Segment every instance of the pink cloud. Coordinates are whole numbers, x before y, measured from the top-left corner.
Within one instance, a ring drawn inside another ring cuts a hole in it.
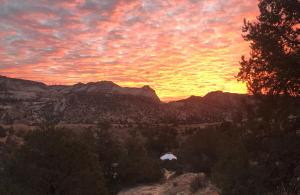
[[[234,77],[238,70],[238,63],[241,55],[249,53],[247,43],[242,40],[241,31],[244,17],[254,19],[258,13],[256,1],[240,0],[203,0],[199,1],[185,0],[168,1],[152,0],[89,0],[47,1],[15,0],[1,1],[0,8],[0,74],[28,79],[38,80],[49,83],[72,84],[78,82],[86,82],[98,80],[111,80],[121,85],[134,86],[151,85],[162,99],[171,99],[192,95],[203,95],[212,90],[223,90],[232,92],[245,93],[246,89],[244,84],[238,83]]]

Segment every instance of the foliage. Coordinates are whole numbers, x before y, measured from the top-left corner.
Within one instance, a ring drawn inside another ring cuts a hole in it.
[[[300,42],[299,38],[300,12],[300,2],[297,0],[260,0],[258,6],[259,6],[260,14],[256,22],[245,21],[243,29],[245,40],[250,42],[251,53],[248,59],[243,56],[242,58],[240,71],[237,76],[238,79],[247,83],[248,90],[259,98],[260,103],[257,110],[249,112],[248,118],[246,122],[239,125],[226,126],[221,137],[218,154],[219,160],[213,168],[212,179],[222,190],[222,194],[299,194],[300,190],[299,180],[300,158],[300,139],[293,128],[293,122],[289,120],[290,114],[296,114],[291,112],[291,108],[298,104],[293,103],[300,100],[294,98],[300,97]],[[263,94],[267,94],[267,96],[260,96]]]
[[[222,194],[228,194],[232,195],[237,194],[277,194],[280,190],[284,189],[285,193],[291,194],[295,194],[299,193],[299,184],[296,178],[299,178],[300,160],[299,155],[300,157],[300,138],[294,134],[286,133],[286,131],[271,131],[272,125],[270,125],[264,121],[256,120],[245,124],[240,127],[233,125],[229,126],[220,136],[221,141],[218,151],[219,160],[213,168],[212,179],[222,190]],[[261,132],[271,132],[266,134]]]
[[[206,178],[203,176],[199,175],[195,177],[192,181],[190,185],[191,191],[192,193],[196,193],[198,190],[206,188],[208,186],[208,182],[207,178]]]
[[[95,151],[98,157],[98,161],[101,166],[103,170],[104,178],[105,176],[107,186],[109,189],[111,193],[115,193],[121,186],[122,188],[122,183],[120,182],[118,168],[122,163],[124,159],[126,150],[118,140],[114,138],[110,130],[111,125],[106,122],[101,124],[97,130],[96,130],[94,138],[95,144],[94,142]]]
[[[51,194],[56,195],[63,194],[65,195],[70,194],[74,195],[78,194],[106,194],[107,192],[101,170],[96,157],[91,151],[91,148],[79,139],[79,137],[69,131],[69,133],[61,129],[44,129],[31,132],[25,139],[25,143],[14,151],[14,155],[12,155],[4,166],[1,175],[2,180],[0,185],[5,186],[2,190],[1,194],[20,194],[24,195],[28,194],[32,195],[39,194]]]
[[[245,20],[243,30],[245,40],[250,42],[251,53],[248,59],[243,56],[242,58],[240,71],[237,76],[238,79],[246,82],[249,91],[254,94],[264,94],[273,95],[284,94],[294,96],[300,96],[300,42],[299,38],[300,12],[300,2],[297,0],[288,0],[284,1],[280,0],[259,0],[259,6],[260,14],[257,22],[250,22]]]
[[[153,182],[157,181],[161,179],[163,175],[159,165],[159,159],[152,158],[148,153],[138,135],[132,135],[126,142],[125,146],[126,150],[126,155],[120,165],[120,176],[121,182],[125,185],[134,185],[140,183],[144,183]]]
[[[237,128],[231,124],[226,124],[221,125],[222,134],[219,135],[219,139],[221,140],[220,144],[218,148],[218,159],[219,159],[213,168],[211,177],[214,183],[222,190],[222,194],[255,194],[253,191],[253,186],[248,183],[249,172],[248,167],[248,160],[247,152],[243,143],[241,129]]]
[[[0,138],[3,138],[7,136],[7,129],[6,129],[1,126],[0,127]]]
[[[145,145],[148,152],[150,152],[155,158],[159,158],[163,153],[169,152],[177,148],[179,145],[177,136],[178,134],[176,129],[172,127],[170,127],[166,125],[167,126],[157,127],[153,127],[143,128],[141,131],[142,135],[145,137],[146,141]]]
[[[102,120],[98,122],[97,125],[98,129],[104,131],[105,131],[109,130],[112,126],[110,122],[108,121]]]
[[[213,129],[199,129],[196,133],[191,135],[187,137],[180,150],[180,154],[179,158],[180,158],[183,164],[186,171],[199,172],[203,172],[209,175],[213,166],[217,159],[217,155],[216,151],[218,143],[219,137],[218,133]]]
[[[24,137],[24,144],[20,143],[11,142],[1,145],[0,168],[0,194],[22,195],[49,194],[57,195],[62,194],[93,194],[115,194],[122,188],[135,185],[142,183],[155,182],[159,181],[163,177],[161,169],[159,158],[154,158],[147,150],[139,132],[134,133],[122,143],[112,134],[109,123],[104,123],[96,129],[77,131],[67,130],[55,128],[54,125],[45,125],[40,129],[27,133]]]

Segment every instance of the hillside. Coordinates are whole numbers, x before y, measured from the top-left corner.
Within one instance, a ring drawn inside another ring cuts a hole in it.
[[[121,87],[109,81],[103,81],[84,84],[80,83],[70,86],[48,86],[42,83],[31,81],[18,79],[14,79],[6,77],[0,77],[0,123],[38,123],[44,120],[50,119],[68,123],[93,123],[99,119],[104,119],[119,123],[123,121],[128,123],[128,120],[140,120],[142,116],[149,112],[153,115],[155,111],[160,104],[160,101],[154,90],[147,86],[140,88],[135,88]]]
[[[68,86],[51,86],[38,82],[11,78],[0,76],[0,124],[21,124],[34,125],[42,122],[51,120],[53,122],[63,124],[94,124],[100,121],[108,121],[114,124],[121,124],[154,123],[159,124],[163,123],[192,124],[221,122],[225,120],[230,121],[238,118],[241,120],[247,117],[247,109],[255,107],[255,101],[252,96],[239,94],[228,93],[219,91],[211,92],[202,97],[192,96],[186,99],[167,103],[161,102],[153,89],[148,86],[138,88],[122,87],[110,81],[91,82],[86,84],[80,83]]]

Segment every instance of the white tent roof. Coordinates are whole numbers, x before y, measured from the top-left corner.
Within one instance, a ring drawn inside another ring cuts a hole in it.
[[[163,155],[159,158],[162,160],[177,160],[177,157],[171,153],[167,153]]]

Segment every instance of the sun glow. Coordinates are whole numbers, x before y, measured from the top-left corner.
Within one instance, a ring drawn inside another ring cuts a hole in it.
[[[0,71],[1,75],[41,81],[50,84],[73,84],[79,82],[88,82],[100,80],[110,80],[122,86],[138,86],[149,85],[154,88],[162,100],[178,99],[192,95],[204,95],[210,91],[219,90],[238,93],[246,93],[245,84],[237,82],[234,76],[238,73],[240,56],[249,52],[247,44],[241,37],[241,28],[243,24],[243,18],[253,19],[258,11],[255,4],[246,0],[208,0],[204,1],[188,0],[165,1],[155,0],[135,0],[131,1],[119,0],[92,0],[70,1],[66,2],[56,1],[52,3],[40,2],[33,4],[28,0],[21,1],[17,0],[8,1],[1,0],[0,10],[5,10],[3,15],[0,19]],[[45,9],[34,9],[41,6]],[[15,8],[17,2],[19,6]]]

